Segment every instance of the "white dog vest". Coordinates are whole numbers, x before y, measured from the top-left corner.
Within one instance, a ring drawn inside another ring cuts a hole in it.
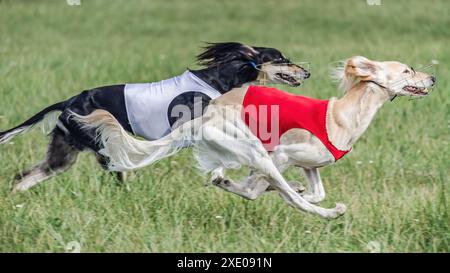
[[[182,75],[169,79],[151,83],[126,84],[124,90],[126,109],[129,121],[134,134],[142,137],[148,140],[154,140],[163,137],[171,132],[171,123],[169,120],[170,115],[175,103],[183,101],[183,96],[190,96],[189,94],[199,93],[203,96],[206,95],[210,100],[218,97],[222,94],[213,88],[189,71],[185,71]]]

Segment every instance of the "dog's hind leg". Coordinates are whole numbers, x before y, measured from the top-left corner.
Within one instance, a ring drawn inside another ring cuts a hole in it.
[[[109,172],[115,175],[117,179],[120,183],[124,183],[126,179],[126,172],[110,171],[109,171],[108,166],[108,158],[98,153],[95,153],[96,157],[96,158],[98,162],[104,170]]]
[[[71,136],[77,144],[83,147],[88,147],[95,154],[97,161],[105,171],[115,175],[116,177],[121,183],[125,181],[126,177],[125,173],[121,172],[111,172],[108,168],[108,158],[102,155],[98,152],[101,148],[99,145],[95,128],[83,128],[83,125],[78,122],[77,120],[72,117],[73,112],[66,111],[61,114],[60,118],[63,122],[63,126],[69,131]]]
[[[229,179],[227,179],[223,176],[217,176],[212,180],[212,184],[229,192],[231,192],[245,198],[250,200],[254,200],[266,191],[270,184],[266,182],[264,177],[260,175],[251,175],[243,181],[237,183]]]
[[[14,191],[24,191],[39,183],[68,169],[75,163],[79,150],[71,145],[64,134],[59,128],[55,128],[52,133],[51,139],[46,156],[43,162],[40,163],[32,168],[15,176],[18,182],[14,187]]]
[[[267,177],[264,175],[256,173],[252,171],[250,175],[243,181],[238,182],[234,182],[233,180],[225,178],[225,175],[213,175],[212,180],[212,184],[227,191],[231,192],[245,198],[250,200],[254,200],[263,194],[276,189],[269,185],[271,184],[267,181]],[[302,186],[295,182],[287,182],[292,189],[299,193],[303,192],[306,189]]]

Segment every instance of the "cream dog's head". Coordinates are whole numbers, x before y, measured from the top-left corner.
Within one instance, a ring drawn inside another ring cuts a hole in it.
[[[429,88],[434,86],[436,81],[435,77],[432,75],[417,71],[416,71],[411,67],[402,63],[394,61],[385,61],[383,62],[373,61],[361,56],[356,56],[347,60],[341,68],[337,69],[334,76],[341,80],[341,88],[347,91],[360,82],[371,82],[377,84],[387,90],[388,93],[392,96],[426,96],[429,92]]]

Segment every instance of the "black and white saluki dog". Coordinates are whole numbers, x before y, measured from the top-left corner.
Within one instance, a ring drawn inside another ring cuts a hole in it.
[[[191,141],[196,152],[196,158],[202,170],[213,173],[211,183],[225,190],[249,199],[255,199],[271,187],[277,190],[282,198],[290,205],[299,210],[315,214],[325,218],[336,218],[346,211],[345,205],[337,204],[335,208],[324,208],[314,204],[322,201],[325,197],[325,191],[319,173],[319,168],[332,164],[344,156],[362,135],[384,103],[398,96],[426,97],[436,81],[433,75],[418,71],[403,63],[392,61],[374,61],[358,55],[347,60],[341,68],[337,69],[335,75],[345,93],[344,97],[322,100],[295,95],[273,88],[252,85],[237,88],[210,102],[204,115],[184,123],[165,137],[154,141],[139,140],[127,134],[110,113],[100,109],[87,116],[76,116],[77,121],[84,124],[89,128],[97,128],[103,148],[99,152],[108,157],[110,170],[127,170],[143,167],[177,152],[187,140]],[[300,194],[283,178],[282,172],[290,166],[300,167],[304,172],[309,185],[309,190]],[[251,175],[239,183],[226,178],[224,171],[231,168],[238,168],[242,165],[250,167],[253,171]]]
[[[125,84],[101,87],[87,90],[67,100],[49,106],[18,126],[0,133],[0,143],[5,143],[13,137],[25,132],[39,122],[44,121],[52,114],[62,112],[58,117],[56,126],[51,133],[51,138],[45,160],[28,170],[24,171],[16,176],[18,183],[14,186],[15,191],[25,190],[40,182],[66,170],[74,164],[80,151],[87,150],[94,151],[100,164],[106,169],[108,159],[98,153],[99,148],[97,144],[95,130],[82,130],[79,124],[72,118],[73,114],[87,115],[96,110],[101,109],[110,112],[126,131],[149,140],[158,139],[170,133],[171,129],[183,122],[202,114],[202,111],[191,111],[192,116],[181,116],[185,112],[177,110],[181,107],[191,109],[200,102],[202,109],[207,105],[209,100],[216,98],[234,88],[259,80],[263,80],[269,83],[282,83],[294,86],[299,86],[302,80],[307,79],[310,75],[307,70],[291,62],[278,50],[274,48],[246,46],[240,43],[230,42],[209,44],[204,52],[197,56],[198,62],[207,68],[196,70],[187,70],[182,75],[155,83],[133,84]],[[117,172],[119,180],[123,180],[123,173]]]

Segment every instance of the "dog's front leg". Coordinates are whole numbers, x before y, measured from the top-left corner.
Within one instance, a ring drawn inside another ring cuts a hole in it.
[[[273,162],[281,174],[291,166],[291,163],[289,159],[289,155],[283,152],[282,149],[280,149],[270,154],[271,157]],[[301,193],[305,192],[306,188],[298,181],[289,181],[287,182],[291,187],[291,188],[295,190],[296,192]],[[269,186],[266,191],[271,191],[276,190],[273,186]]]
[[[325,197],[325,192],[321,179],[320,174],[317,168],[313,168],[309,169],[307,168],[303,168],[304,173],[309,183],[309,190],[304,194],[302,196],[304,199],[311,203],[318,203],[322,201]]]
[[[269,181],[271,185],[279,191],[281,196],[286,202],[300,210],[312,213],[317,214],[325,218],[335,218],[345,213],[346,209],[345,205],[341,204],[336,204],[336,207],[332,209],[328,209],[317,206],[310,203],[293,190],[285,180],[273,163],[271,159],[267,157],[262,157],[257,160],[256,166],[258,170],[270,177]]]
[[[285,161],[292,161],[294,165],[301,166],[310,166],[308,167],[303,167],[304,174],[309,184],[309,190],[302,193],[303,198],[311,203],[320,203],[325,197],[325,191],[319,173],[318,168],[312,166],[319,166],[328,164],[334,161],[332,156],[323,145],[318,145],[314,142],[310,143],[300,143],[280,146],[275,153],[280,157],[286,157],[290,159]]]

